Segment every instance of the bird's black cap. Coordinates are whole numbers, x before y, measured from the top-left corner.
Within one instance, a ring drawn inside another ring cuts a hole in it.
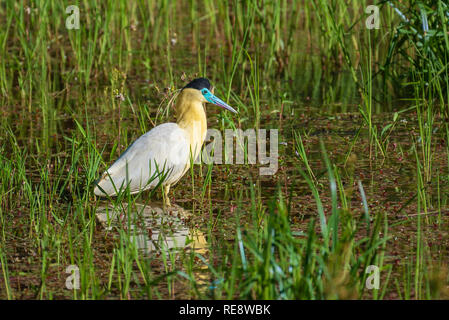
[[[204,88],[208,89],[209,91],[211,88],[211,86],[209,80],[206,78],[197,78],[188,83],[183,89],[187,88],[191,88],[199,90],[201,90]]]

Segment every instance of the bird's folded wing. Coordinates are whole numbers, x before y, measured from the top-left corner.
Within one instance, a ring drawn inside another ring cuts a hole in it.
[[[157,185],[160,179],[169,184],[179,180],[190,160],[190,146],[189,141],[186,135],[186,131],[174,123],[165,123],[154,128],[150,131],[138,138],[117,160],[103,175],[96,187],[94,191],[96,195],[116,195],[119,190],[128,187],[131,193],[137,192],[143,189],[151,188]]]

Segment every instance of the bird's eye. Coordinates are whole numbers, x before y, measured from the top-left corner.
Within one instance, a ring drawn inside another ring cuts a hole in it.
[[[202,91],[201,91],[203,95],[207,93],[207,90],[206,89],[202,89]]]

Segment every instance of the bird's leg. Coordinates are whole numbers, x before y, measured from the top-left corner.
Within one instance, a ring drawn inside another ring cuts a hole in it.
[[[167,186],[163,186],[163,203],[164,207],[170,207],[171,205],[170,200],[168,194],[169,194],[170,186],[171,185],[165,185]]]

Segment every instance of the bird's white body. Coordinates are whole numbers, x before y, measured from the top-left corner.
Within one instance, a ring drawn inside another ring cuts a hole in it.
[[[140,137],[132,144],[128,148],[102,176],[94,190],[95,194],[101,196],[109,195],[114,197],[119,192],[128,187],[131,193],[136,193],[147,189],[151,189],[157,186],[162,177],[162,186],[169,186],[176,183],[185,173],[190,168],[191,133],[187,130],[174,123],[164,123],[154,128]],[[197,157],[203,141],[205,137],[198,137],[201,142],[193,148],[192,153],[193,161]]]
[[[207,121],[204,105],[208,102],[218,105],[231,111],[237,113],[234,109],[216,97],[209,91],[210,83],[206,78],[199,78],[192,81],[182,89],[177,99],[176,110],[177,123],[165,123],[154,128],[137,139],[101,177],[95,186],[94,193],[99,196],[115,196],[122,191],[128,189],[130,193],[135,193],[162,185],[164,205],[170,206],[170,201],[168,197],[170,186],[178,182],[190,167],[191,162],[198,157],[206,137],[207,127]]]

